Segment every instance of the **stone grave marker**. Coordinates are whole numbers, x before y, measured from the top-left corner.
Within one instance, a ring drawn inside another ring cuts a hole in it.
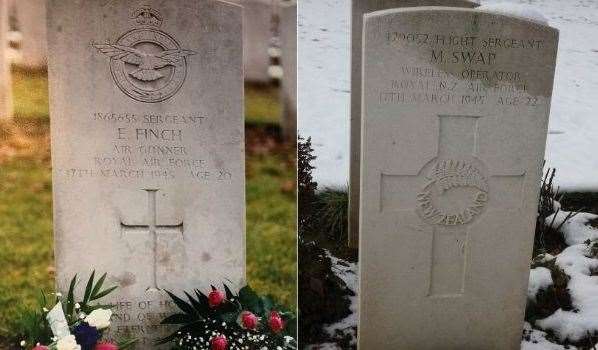
[[[361,130],[361,74],[363,15],[375,11],[397,8],[424,6],[441,6],[471,8],[479,6],[478,1],[460,0],[352,0],[351,35],[351,87],[350,132],[350,170],[349,189],[350,193],[349,206],[349,247],[358,247],[359,229],[359,190]]]
[[[473,10],[442,7],[421,7],[374,12],[364,17],[363,94],[360,253],[360,308],[359,345],[361,349],[519,349],[520,345],[537,206],[557,51],[558,31],[544,24],[525,19]]]
[[[15,2],[17,19],[19,32],[21,33],[22,37],[20,45],[21,57],[20,65],[29,68],[44,68],[47,64],[47,47],[46,28],[47,24],[46,19],[46,0],[19,0]]]
[[[281,19],[280,24],[281,49],[282,53],[282,64],[284,73],[281,92],[282,96],[283,108],[282,123],[283,133],[286,139],[294,142],[296,138],[297,118],[297,22],[297,4],[294,0],[285,3],[281,3],[280,15]]]
[[[268,83],[270,79],[268,72],[270,61],[268,50],[274,32],[272,27],[275,2],[272,0],[232,0],[232,2],[239,4],[243,7],[244,45],[244,60],[245,80],[249,82],[258,83]]]
[[[49,64],[53,173],[55,249],[58,287],[64,291],[72,275],[87,276],[93,270],[109,273],[106,284],[120,287],[110,302],[115,305],[111,332],[115,335],[131,334],[140,338],[139,349],[153,348],[153,341],[169,330],[158,324],[174,308],[164,290],[180,293],[197,287],[207,292],[210,284],[228,283],[233,288],[243,286],[245,277],[245,193],[242,52],[242,8],[237,5],[214,0],[138,1],[114,0],[106,2],[49,0],[48,5],[49,17]]]
[[[10,67],[10,61],[7,55],[8,49],[8,38],[7,36],[9,27],[8,20],[8,7],[6,1],[0,1],[0,45],[3,47],[0,51],[0,120],[6,120],[11,118],[13,113],[12,104],[12,83]]]

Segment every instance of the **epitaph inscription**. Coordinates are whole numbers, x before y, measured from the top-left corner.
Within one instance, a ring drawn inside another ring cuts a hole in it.
[[[538,196],[556,57],[558,31],[542,24],[518,18],[465,9],[421,7],[374,12],[364,16],[360,222],[360,304],[359,347],[366,349],[382,348],[519,350],[526,295],[526,288],[533,241]],[[492,314],[488,319],[478,316]]]

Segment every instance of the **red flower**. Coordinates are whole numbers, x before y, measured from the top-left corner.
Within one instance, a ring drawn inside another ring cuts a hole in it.
[[[214,350],[226,350],[228,343],[228,342],[225,336],[221,335],[213,338],[212,337],[211,344],[211,349]]]
[[[99,343],[95,346],[95,350],[119,350],[117,345],[116,345],[112,343],[102,342],[104,343]]]
[[[284,322],[282,318],[278,312],[273,310],[270,314],[268,322],[270,328],[273,332],[278,333],[282,331],[284,327]]]
[[[39,345],[39,344],[35,346],[32,350],[49,350],[49,347],[43,345]]]
[[[253,330],[257,328],[258,323],[258,319],[256,315],[255,315],[251,312],[247,311],[243,311],[241,314],[241,323],[244,328],[247,329]]]
[[[214,288],[213,289],[210,293],[209,292],[208,299],[209,306],[213,308],[219,306],[225,299],[225,293]]]

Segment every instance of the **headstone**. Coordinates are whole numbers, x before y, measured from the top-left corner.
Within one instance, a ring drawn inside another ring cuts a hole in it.
[[[297,4],[294,0],[281,4],[280,15],[280,29],[282,60],[282,64],[284,73],[282,83],[282,98],[283,104],[282,127],[285,139],[295,142],[296,137],[297,119],[297,22]]]
[[[349,189],[350,193],[349,204],[349,246],[354,248],[358,247],[359,231],[360,156],[361,134],[361,74],[363,15],[370,12],[389,9],[422,6],[441,6],[471,8],[479,6],[478,1],[458,0],[352,0],[351,37],[351,93],[350,138],[350,170]]]
[[[0,51],[0,120],[6,120],[11,118],[13,113],[12,104],[12,83],[9,57],[7,57],[8,47],[8,7],[6,1],[0,1],[0,44],[2,48]]]
[[[245,237],[243,88],[242,69],[242,8],[237,5],[211,0],[142,1],[114,0],[107,2],[87,1],[82,5],[73,1],[50,0],[48,4],[49,17],[49,66],[52,136],[55,248],[58,287],[64,291],[72,275],[87,276],[93,269],[109,273],[106,284],[120,286],[112,300],[115,314],[111,331],[116,335],[132,334],[142,339],[137,349],[153,348],[153,342],[168,330],[158,324],[174,308],[164,290],[176,293],[197,288],[209,291],[209,285],[227,282],[234,288],[243,285],[245,276]]]
[[[268,50],[273,34],[273,27],[272,29],[274,5],[276,3],[272,0],[232,0],[232,2],[237,3],[243,6],[244,44],[244,59],[245,81],[264,84],[270,81],[268,70],[270,64],[270,60]]]
[[[519,349],[521,336],[541,174],[557,51],[558,31],[538,22],[474,10],[443,7],[423,7],[375,12],[364,17],[363,119],[360,246],[360,308],[359,349],[473,349],[498,350]]]
[[[20,43],[21,57],[20,65],[25,67],[37,69],[45,67],[47,63],[46,13],[46,0],[19,0],[15,2],[18,27],[19,32],[23,35]]]

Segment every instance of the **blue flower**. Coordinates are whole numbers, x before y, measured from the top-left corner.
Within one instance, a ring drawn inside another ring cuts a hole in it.
[[[99,331],[95,328],[84,322],[81,323],[74,328],[74,333],[77,343],[81,346],[82,350],[93,350],[93,349],[101,336]]]

